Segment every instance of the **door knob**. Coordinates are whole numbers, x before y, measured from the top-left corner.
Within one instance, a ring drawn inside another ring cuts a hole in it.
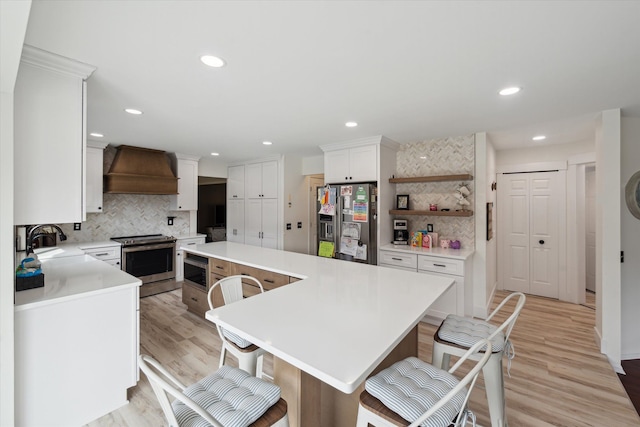
[[[545,242],[544,240],[539,240],[539,244],[543,245]]]

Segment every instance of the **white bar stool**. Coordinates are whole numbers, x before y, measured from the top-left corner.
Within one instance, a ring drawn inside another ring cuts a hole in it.
[[[233,333],[222,328],[216,324],[219,335],[222,341],[222,345],[220,358],[219,367],[223,366],[226,360],[227,351],[238,359],[239,368],[244,370],[253,376],[260,378],[262,377],[264,355],[266,351],[247,340]],[[208,292],[208,300],[210,308],[214,310],[214,296],[215,288],[219,287],[222,293],[224,304],[229,304],[243,299],[243,280],[254,282],[256,286],[260,289],[260,293],[264,292],[262,285],[256,278],[246,275],[236,275],[223,278],[212,285]]]
[[[515,354],[509,337],[526,299],[524,293],[516,292],[505,298],[487,318],[483,320],[453,315],[448,315],[434,335],[432,365],[445,369],[450,365],[450,355],[461,356],[474,344],[483,339],[488,339],[491,343],[491,355],[483,370],[484,380],[492,427],[502,427],[507,426],[505,406],[504,381],[502,360],[505,353],[508,355],[509,363]],[[505,306],[509,300],[518,296],[513,312],[501,325],[496,326],[488,322]],[[475,360],[479,355],[470,357]]]

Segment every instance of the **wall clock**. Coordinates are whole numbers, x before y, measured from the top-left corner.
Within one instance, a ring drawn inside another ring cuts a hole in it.
[[[626,202],[629,210],[636,218],[640,219],[640,171],[637,171],[628,181],[625,188],[625,192]]]

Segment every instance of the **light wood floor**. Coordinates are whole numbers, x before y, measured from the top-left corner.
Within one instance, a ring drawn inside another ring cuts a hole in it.
[[[529,296],[512,334],[516,355],[511,367],[511,377],[505,376],[507,417],[510,427],[531,426],[640,426],[640,419],[614,371],[594,343],[595,309],[538,297]],[[220,342],[214,327],[206,321],[187,312],[181,301],[181,291],[177,290],[142,299],[140,304],[141,334],[141,352],[151,355],[187,384],[195,381],[217,369],[220,349]],[[141,374],[140,383],[129,391],[130,404],[93,422],[89,426],[141,427],[167,425],[145,375]],[[477,416],[479,425],[490,426],[482,380],[472,394],[470,406]],[[432,339],[436,326],[421,323],[419,330],[419,358],[431,361]],[[494,301],[500,302],[507,293],[498,291]],[[271,373],[271,360],[265,360],[265,373]]]

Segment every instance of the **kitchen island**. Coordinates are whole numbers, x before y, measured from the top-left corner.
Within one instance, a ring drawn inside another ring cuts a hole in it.
[[[45,286],[15,293],[15,410],[17,426],[76,426],[83,425],[110,412],[127,403],[127,389],[135,385],[138,379],[137,358],[139,351],[139,300],[138,295],[140,280],[106,263],[83,253],[72,247],[41,250],[42,269],[45,279]]]
[[[355,426],[359,394],[367,377],[405,357],[417,354],[417,325],[433,302],[453,284],[453,279],[381,267],[227,242],[216,242],[185,248],[186,252],[303,279],[230,305],[206,312],[206,318],[251,341],[274,355],[274,380],[282,389],[282,395],[288,403],[291,426]]]

